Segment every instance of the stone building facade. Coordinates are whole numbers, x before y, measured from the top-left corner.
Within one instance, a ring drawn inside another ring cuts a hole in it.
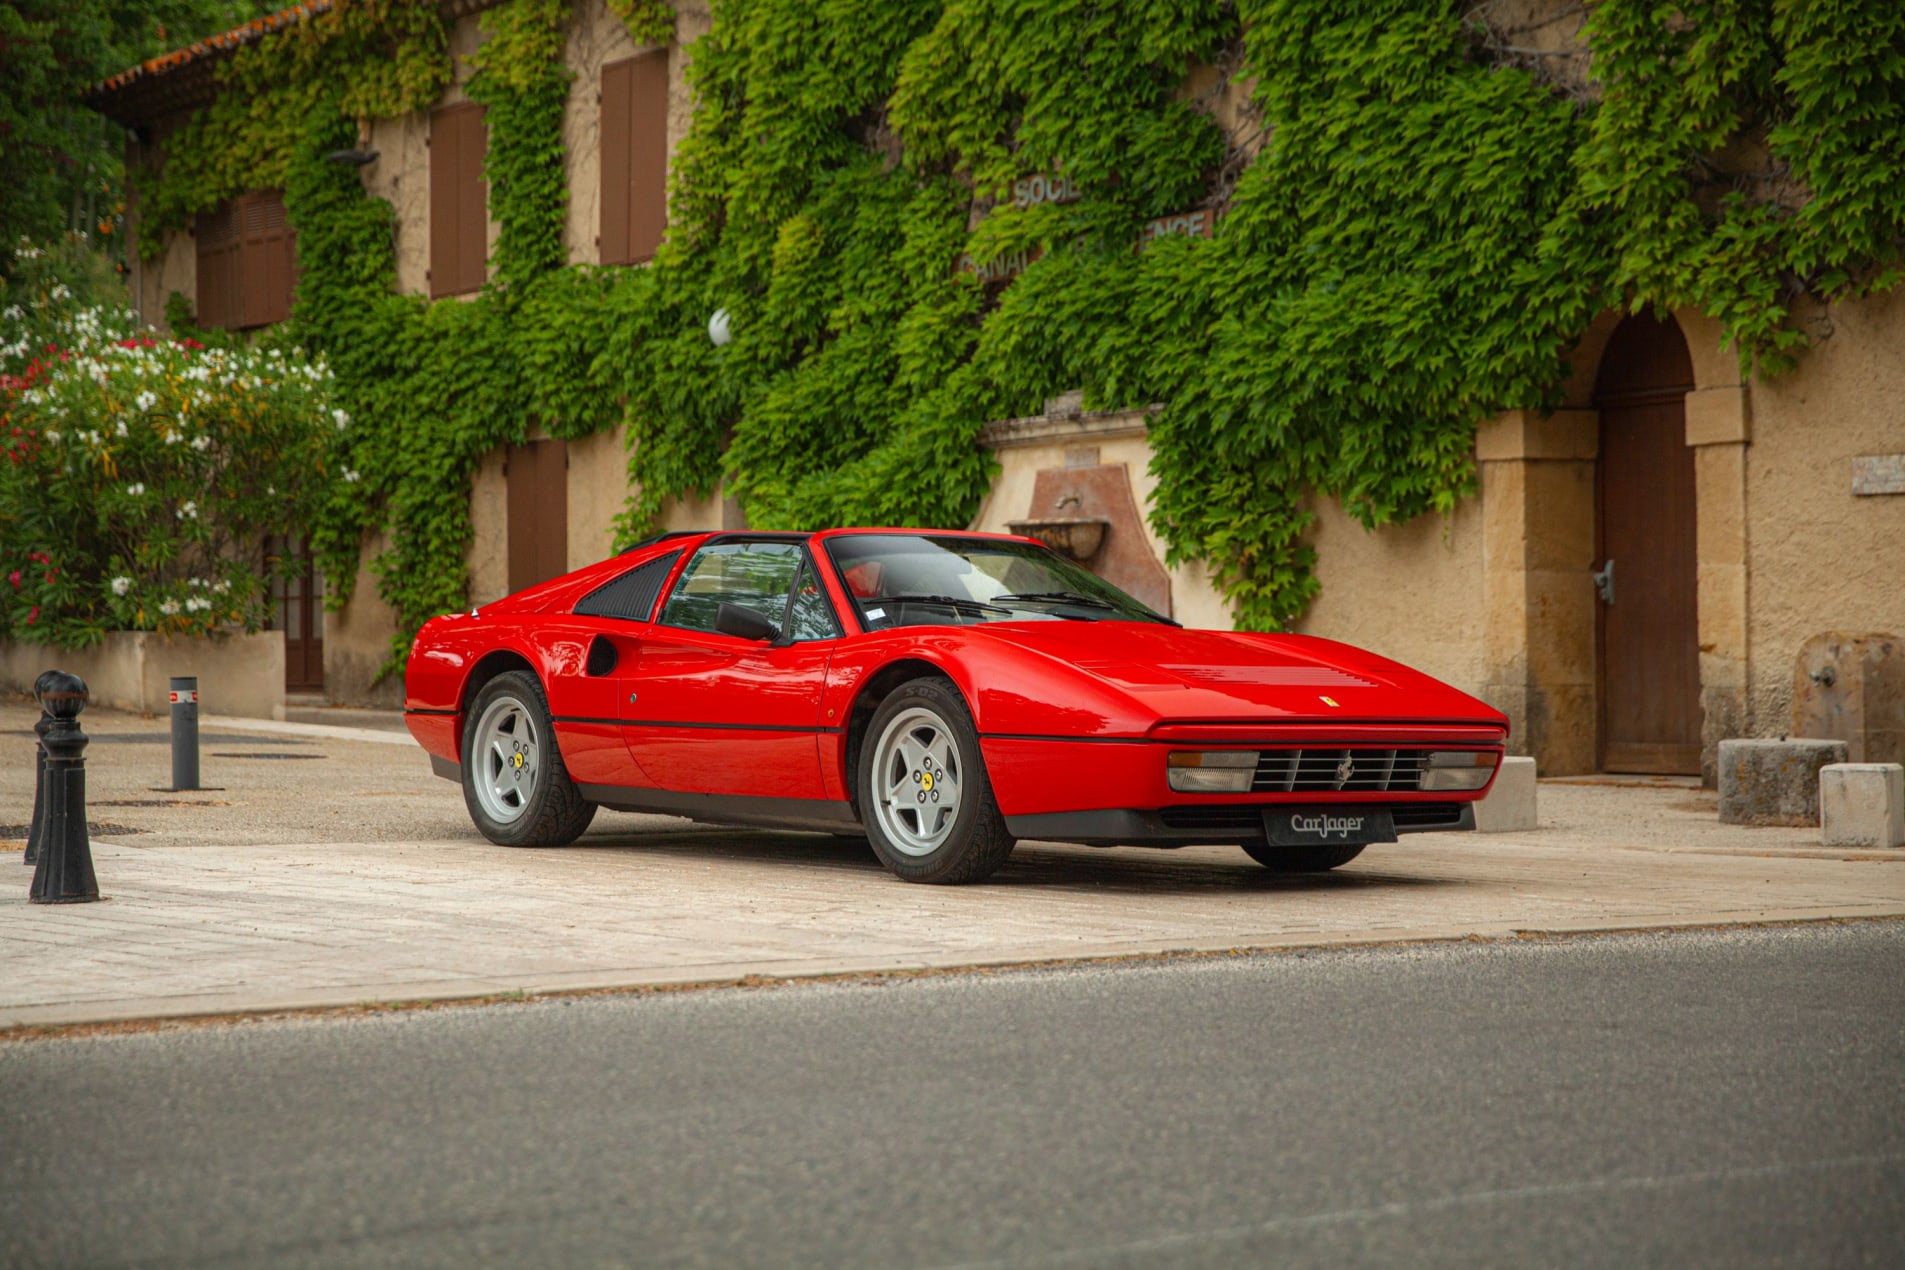
[[[1834,307],[1810,326],[1829,333],[1787,374],[1745,380],[1715,321],[1684,311],[1664,322],[1605,313],[1579,341],[1563,408],[1547,414],[1513,412],[1483,422],[1475,444],[1480,493],[1449,514],[1367,532],[1326,499],[1313,505],[1320,594],[1298,629],[1371,648],[1433,674],[1500,706],[1514,721],[1513,747],[1553,775],[1602,771],[1711,775],[1720,737],[1856,731],[1867,758],[1905,758],[1905,366],[1905,296],[1893,294]],[[974,524],[991,531],[1089,512],[1106,527],[1090,562],[1133,589],[1150,588],[1187,625],[1228,628],[1231,612],[1200,566],[1169,567],[1147,517],[1154,488],[1144,414],[1091,415],[1061,401],[1036,418],[997,421],[983,432],[1002,469]],[[472,485],[471,597],[480,605],[521,585],[525,569],[576,567],[604,556],[626,494],[623,437],[616,431],[565,444],[540,438],[483,460]],[[710,21],[705,4],[682,3],[673,43],[638,49],[602,0],[574,0],[564,54],[575,74],[565,122],[569,200],[566,246],[572,263],[602,261],[602,102],[608,70],[646,56],[666,59],[665,149],[672,155],[693,115],[685,64]],[[431,112],[363,122],[364,186],[395,208],[399,288],[430,295],[432,118],[463,103],[482,0],[449,0],[455,80]],[[324,695],[339,702],[393,702],[396,685],[371,686],[395,624],[366,570],[347,608],[324,616]],[[156,261],[133,265],[136,301],[146,320],[161,324],[168,295],[198,296],[194,244],[177,233]],[[189,90],[175,66],[171,93],[149,92],[134,160],[148,158],[211,87]],[[1246,90],[1201,67],[1185,83],[1233,133],[1247,129]],[[736,508],[717,499],[669,507],[668,528],[740,527]],[[552,542],[560,530],[557,559],[524,563],[527,541]],[[1564,47],[1570,31],[1547,25],[1534,38]]]

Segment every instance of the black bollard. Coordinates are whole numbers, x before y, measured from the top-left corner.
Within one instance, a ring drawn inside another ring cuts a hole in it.
[[[77,720],[89,697],[83,680],[64,672],[50,672],[42,699],[42,707],[52,718],[44,738],[45,762],[43,832],[29,898],[35,903],[71,903],[99,900],[87,829],[83,753],[88,743]]]
[[[36,702],[41,705],[42,713],[34,728],[36,738],[34,803],[22,862],[31,866],[37,862],[38,845],[43,825],[43,801],[45,760],[44,737],[51,724],[52,716],[47,712],[42,698],[50,676],[58,672],[46,671],[36,678],[33,689]]]
[[[173,791],[199,790],[200,784],[198,717],[198,690],[196,677],[172,677],[169,683]]]

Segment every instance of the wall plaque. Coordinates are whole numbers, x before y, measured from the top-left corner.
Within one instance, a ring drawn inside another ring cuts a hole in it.
[[[1852,492],[1855,496],[1905,494],[1905,454],[1860,455],[1853,459]]]

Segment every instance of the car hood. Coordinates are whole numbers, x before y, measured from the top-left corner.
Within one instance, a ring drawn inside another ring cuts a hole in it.
[[[996,624],[966,629],[1063,663],[1130,698],[1160,718],[1205,721],[1334,720],[1344,722],[1415,720],[1507,726],[1506,718],[1484,702],[1407,666],[1346,644],[1311,636],[1183,629],[1145,623],[1104,621]]]

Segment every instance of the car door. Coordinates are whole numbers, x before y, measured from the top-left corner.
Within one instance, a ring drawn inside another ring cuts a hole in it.
[[[569,775],[580,785],[643,787],[656,784],[637,767],[624,734],[622,707],[631,691],[637,691],[643,641],[654,630],[650,619],[680,552],[670,552],[650,559],[609,580],[578,601],[571,614],[537,620],[534,642],[555,730]]]
[[[641,770],[660,788],[692,793],[790,799],[822,799],[819,753],[821,699],[827,665],[842,629],[801,542],[791,539],[721,540],[703,545],[683,568],[653,626],[644,635],[637,675],[621,707],[629,749]],[[752,640],[714,629],[723,603],[749,609],[769,621],[780,635],[772,640]]]

